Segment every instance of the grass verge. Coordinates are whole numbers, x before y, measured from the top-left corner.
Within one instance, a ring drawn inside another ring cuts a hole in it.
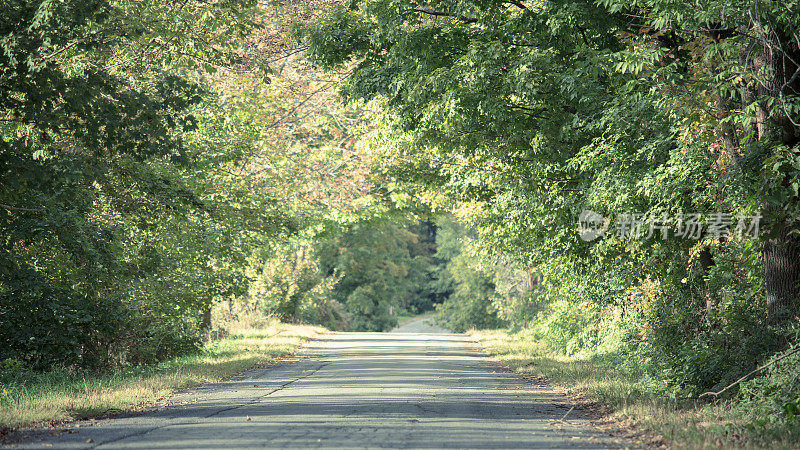
[[[636,376],[619,369],[613,361],[596,358],[566,357],[549,352],[544,345],[527,335],[510,333],[504,330],[474,331],[469,333],[481,343],[488,353],[496,357],[501,364],[514,371],[528,377],[541,378],[565,392],[580,406],[592,412],[601,426],[650,447],[691,448],[798,448],[798,442],[785,433],[767,433],[749,424],[759,420],[734,402],[704,403],[696,401],[678,401],[661,397],[643,388]]]
[[[285,324],[272,322],[262,327],[237,329],[224,339],[213,341],[205,345],[199,353],[174,359],[151,367],[141,367],[114,374],[85,377],[66,372],[54,372],[32,375],[21,383],[0,385],[0,431],[34,425],[44,425],[91,417],[113,412],[133,410],[168,396],[176,391],[201,384],[218,381],[257,365],[293,352],[305,341],[324,331],[318,327]]]

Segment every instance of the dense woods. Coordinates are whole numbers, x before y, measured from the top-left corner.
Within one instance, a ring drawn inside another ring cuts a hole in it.
[[[796,434],[800,411],[798,333],[800,306],[800,7],[799,1],[704,0],[690,3],[659,0],[438,1],[366,0],[319,2],[164,0],[7,0],[0,10],[0,383],[48,370],[103,372],[152,363],[195,351],[203,340],[219,334],[215,321],[254,313],[341,330],[388,331],[402,316],[436,310],[439,322],[454,330],[506,327],[523,331],[557,353],[595,358],[637,374],[642,389],[676,401],[696,400],[749,376],[720,395],[708,395],[699,401],[727,400],[761,414],[760,428]]]
[[[2,187],[2,283],[0,287],[0,357],[8,367],[102,369],[159,361],[194,349],[211,326],[212,304],[248,293],[254,265],[274,253],[288,238],[322,223],[327,215],[366,188],[351,142],[358,129],[358,114],[328,103],[336,75],[316,77],[304,72],[303,64],[285,61],[297,51],[287,36],[286,11],[257,7],[256,1],[87,2],[13,1],[3,5],[0,20],[3,35],[0,80]]]
[[[381,116],[372,135],[377,171],[392,180],[396,198],[411,198],[436,211],[449,211],[474,234],[467,244],[471,274],[443,304],[444,320],[461,328],[502,323],[527,329],[560,353],[600,355],[641,375],[643,387],[674,399],[693,399],[708,391],[717,391],[797,346],[800,261],[797,224],[800,127],[800,4],[794,1],[510,1],[423,2],[371,0],[334,9],[304,30],[312,61],[325,68],[354,67],[342,90],[345,99],[379,104]],[[794,423],[798,409],[797,357],[791,356],[724,394],[738,393],[777,422]],[[579,218],[590,219],[605,236],[588,242],[578,232]],[[516,271],[527,272],[529,290],[503,292]]]

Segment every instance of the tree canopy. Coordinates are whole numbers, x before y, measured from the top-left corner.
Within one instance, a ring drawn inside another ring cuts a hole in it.
[[[370,101],[380,106],[382,126],[371,135],[378,170],[395,182],[393,189],[415,197],[434,210],[449,210],[478,233],[477,254],[509,257],[543,277],[527,303],[517,303],[519,318],[540,312],[539,323],[562,328],[563,347],[575,349],[601,346],[611,315],[637,322],[642,337],[630,340],[655,373],[668,373],[665,386],[695,392],[725,383],[750,370],[758,359],[786,345],[786,328],[798,318],[798,292],[797,158],[800,140],[800,50],[796,2],[666,1],[484,1],[432,2],[367,0],[336,8],[304,30],[312,60],[321,67],[353,67],[342,93],[350,101]],[[605,238],[586,243],[575,229],[583,210],[607,219]],[[748,350],[733,355],[725,350],[731,345]]]
[[[437,309],[440,322],[456,330],[504,326],[525,330],[557,353],[610,356],[642,379],[643,388],[682,400],[724,386],[797,345],[796,329],[800,312],[800,3],[796,0],[702,0],[688,3],[663,0],[431,0],[365,0],[317,2],[72,0],[10,0],[0,10],[0,345],[0,380],[5,368],[99,370],[149,363],[194,350],[211,332],[215,315],[252,313],[352,330],[387,330],[403,315]],[[769,380],[745,385],[742,392],[779,411],[786,424],[796,419],[798,389],[789,359]]]

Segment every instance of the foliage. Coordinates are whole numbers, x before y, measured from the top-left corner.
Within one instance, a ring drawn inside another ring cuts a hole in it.
[[[334,299],[343,304],[350,317],[350,325],[353,330],[381,331],[393,328],[397,323],[397,316],[403,312],[417,309],[420,305],[419,296],[419,286],[426,284],[430,262],[430,250],[420,246],[420,236],[392,223],[355,224],[340,236],[323,246],[321,253],[321,263],[326,273],[336,274],[339,278],[334,290]]]
[[[326,276],[320,269],[312,249],[305,246],[299,246],[292,251],[280,250],[275,252],[275,256],[262,262],[257,269],[257,273],[251,286],[249,296],[267,316],[277,318],[283,322],[320,324],[329,329],[347,329],[347,322],[342,305],[333,299],[333,292],[337,279],[333,276]]]
[[[796,350],[796,346],[789,350],[775,355],[771,359],[776,362],[766,369],[765,373],[743,383],[741,389],[742,407],[751,411],[754,420],[747,426],[751,429],[764,429],[768,438],[778,438],[782,436],[790,436],[794,439],[800,438],[798,434],[798,421],[800,421],[800,383],[798,383],[798,368],[800,364],[797,353],[788,354]]]
[[[474,328],[496,328],[505,323],[498,316],[495,304],[499,301],[500,296],[496,290],[492,271],[475,263],[476,258],[468,252],[467,244],[461,240],[468,240],[464,228],[451,218],[444,216],[439,221],[440,230],[437,236],[437,251],[434,257],[444,262],[439,270],[437,278],[434,282],[435,289],[446,296],[444,301],[437,308],[437,319],[441,324],[454,331],[461,332]]]
[[[569,354],[623,355],[629,369],[645,374],[643,387],[681,399],[729,384],[790,343],[785,330],[800,310],[800,257],[797,234],[796,154],[800,145],[800,50],[796,2],[733,2],[712,0],[690,3],[649,0],[638,1],[432,2],[365,0],[332,10],[304,32],[314,62],[327,67],[354,67],[341,93],[352,101],[370,101],[380,111],[380,127],[371,134],[376,171],[390,180],[393,198],[415,197],[432,209],[449,211],[474,233],[469,269],[484,269],[445,288],[453,293],[442,308],[463,327],[496,311],[516,327],[528,327],[555,350]],[[520,296],[478,294],[455,301],[459,285],[473,292],[498,292],[499,283],[470,284],[496,277],[504,263],[538,279]],[[575,231],[582,210],[593,210],[609,219],[606,237],[585,243]],[[703,214],[702,231],[695,239],[677,236],[688,213]],[[763,215],[757,239],[736,231],[743,217]],[[642,236],[624,233],[625,216],[642,219]],[[730,233],[712,233],[714,215],[728,221]],[[665,228],[648,228],[666,216]]]
[[[330,96],[311,102],[311,96],[334,84],[335,78],[311,83],[308,70],[269,78],[269,62],[286,49],[288,25],[278,20],[282,12],[257,6],[255,1],[119,1],[11,1],[0,14],[0,253],[0,358],[11,358],[34,370],[52,368],[114,370],[195,351],[210,329],[212,303],[246,299],[251,281],[249,263],[290,236],[326,221],[339,210],[354,209],[351,200],[366,187],[349,132],[356,133],[359,113],[335,106]]]
[[[2,357],[18,358],[30,367],[44,368],[59,365],[101,368],[157,360],[195,348],[198,340],[197,316],[220,279],[208,273],[213,263],[197,254],[218,250],[196,236],[209,235],[204,222],[215,207],[201,201],[184,177],[193,170],[188,161],[191,149],[181,137],[198,129],[195,111],[204,96],[202,86],[179,72],[194,65],[198,57],[218,65],[234,59],[232,40],[242,36],[250,26],[244,18],[253,2],[238,1],[210,6],[202,2],[14,1],[5,3],[0,18],[2,39],[0,57],[0,165],[2,169],[0,232],[0,302]],[[207,48],[198,53],[196,42],[207,42]]]

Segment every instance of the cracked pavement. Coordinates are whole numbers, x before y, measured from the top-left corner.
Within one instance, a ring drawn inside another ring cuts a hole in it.
[[[506,373],[466,335],[449,333],[420,319],[388,333],[335,333],[308,344],[298,356],[237,375],[228,380],[187,390],[146,411],[100,420],[75,422],[55,430],[28,430],[13,448],[100,448],[104,449],[219,448],[614,448],[613,440],[590,426],[587,419],[571,407],[566,397],[546,387],[534,385],[513,374]]]

